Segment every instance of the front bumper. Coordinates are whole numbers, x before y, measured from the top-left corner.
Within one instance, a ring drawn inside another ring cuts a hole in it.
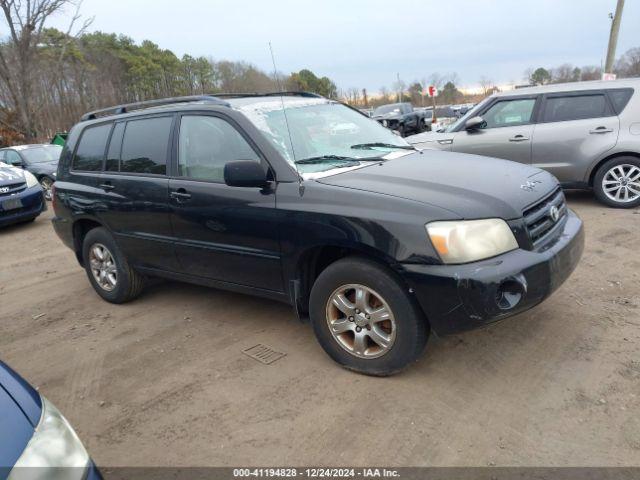
[[[582,221],[570,210],[563,230],[552,245],[540,252],[518,249],[487,260],[461,265],[427,265],[403,264],[402,274],[411,287],[433,330],[440,335],[456,333],[476,328],[527,310],[540,303],[558,288],[569,276],[578,264],[584,248],[584,233]]]
[[[28,220],[36,217],[43,211],[47,209],[46,203],[42,189],[39,184],[35,186],[28,188],[18,193],[6,196],[0,196],[0,226],[4,226],[15,223]],[[5,209],[3,206],[7,200],[20,200],[21,206],[18,208]]]

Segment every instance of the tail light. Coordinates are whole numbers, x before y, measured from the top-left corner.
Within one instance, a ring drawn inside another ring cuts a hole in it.
[[[55,211],[56,205],[56,192],[55,181],[51,186],[51,204]]]

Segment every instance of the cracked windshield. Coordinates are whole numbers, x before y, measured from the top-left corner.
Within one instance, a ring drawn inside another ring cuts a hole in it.
[[[414,149],[403,139],[369,118],[341,104],[323,99],[302,99],[291,97],[275,97],[267,102],[248,99],[239,99],[233,102],[234,106],[245,114],[266,135],[285,158],[302,174],[328,171],[333,169],[365,165],[369,162],[383,160],[391,153]],[[283,113],[283,102],[286,109],[286,119]]]

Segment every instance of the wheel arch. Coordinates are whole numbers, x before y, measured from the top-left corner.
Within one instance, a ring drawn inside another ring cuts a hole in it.
[[[85,237],[89,231],[96,228],[103,227],[101,223],[93,219],[87,218],[80,218],[74,222],[72,227],[74,248],[75,255],[80,265],[84,267],[84,260],[82,251],[83,243]]]
[[[409,288],[395,267],[395,261],[380,251],[364,245],[350,245],[328,244],[309,247],[299,255],[295,264],[294,283],[297,283],[297,288],[293,289],[291,293],[297,310],[299,314],[307,314],[310,293],[316,279],[327,267],[337,261],[347,257],[360,257],[376,263],[389,270],[404,287]]]
[[[588,187],[593,187],[593,183],[596,175],[601,166],[605,163],[615,158],[622,157],[634,157],[640,160],[640,153],[631,151],[624,151],[611,154],[603,158],[594,164],[591,169],[589,173],[588,182]]]

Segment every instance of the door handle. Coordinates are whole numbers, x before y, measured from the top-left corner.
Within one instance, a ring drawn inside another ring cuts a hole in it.
[[[180,189],[170,192],[170,197],[177,200],[179,202],[188,200],[191,198],[191,194],[187,193],[186,189],[181,188]]]
[[[510,138],[509,139],[510,142],[517,142],[528,141],[530,137],[526,137],[523,135],[518,134]]]
[[[591,130],[588,132],[591,134],[596,134],[609,133],[613,132],[613,129],[604,127],[605,126],[601,126]]]
[[[110,182],[107,182],[100,184],[99,187],[106,191],[110,191],[114,189],[115,188]]]

